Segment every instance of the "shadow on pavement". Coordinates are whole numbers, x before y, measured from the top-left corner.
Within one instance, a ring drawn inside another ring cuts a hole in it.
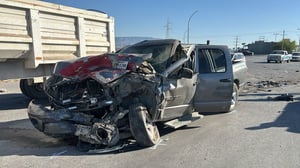
[[[65,156],[95,155],[100,153],[89,153],[81,151],[81,149],[77,147],[77,140],[70,139],[68,140],[58,139],[47,136],[34,128],[31,123],[29,119],[22,119],[20,120],[11,121],[5,122],[0,122],[0,156],[9,156],[14,155],[25,156],[29,155],[40,156],[49,156],[49,160],[54,157]],[[124,148],[114,151],[102,153],[99,155],[111,154],[118,154],[126,152],[131,152],[139,150],[155,150],[157,146],[147,148],[138,146],[132,138],[131,138],[120,141],[120,144],[124,144]],[[173,132],[178,131],[186,131],[192,129],[197,129],[201,126],[185,126],[178,129],[173,129],[162,125],[158,125],[161,137],[161,143],[164,143],[164,136]]]
[[[23,119],[19,120],[4,122],[0,122],[0,148],[1,148],[0,152],[0,156],[21,155],[27,155],[48,156],[52,156],[52,153],[54,153],[61,148],[70,148],[70,146],[67,142],[49,137],[38,131],[31,126],[29,119]]]
[[[292,102],[287,104],[283,111],[281,111],[281,114],[275,121],[271,122],[263,123],[258,126],[250,127],[244,129],[251,130],[257,130],[266,129],[274,127],[287,127],[287,131],[289,132],[296,133],[300,133],[300,111],[299,113],[300,102]]]
[[[15,93],[11,94],[0,94],[0,110],[5,110],[20,109],[27,108],[28,105],[30,101],[31,100],[23,95],[24,94],[18,93]]]
[[[253,101],[257,102],[266,101],[291,101],[288,99],[290,95],[291,97],[292,95],[293,100],[300,100],[299,93],[288,93],[288,95],[279,93],[256,93],[254,94],[243,94],[238,96],[240,97],[239,101]],[[284,99],[286,96],[286,100]],[[247,98],[247,99],[245,98],[246,96]],[[252,97],[254,98],[251,98]],[[258,98],[259,97],[261,98]]]

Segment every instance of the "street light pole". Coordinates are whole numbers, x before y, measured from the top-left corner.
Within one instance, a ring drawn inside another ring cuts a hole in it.
[[[300,51],[300,36],[299,34],[299,38],[297,51]],[[298,31],[300,31],[300,28],[297,28]]]
[[[187,42],[189,45],[189,26],[191,18],[199,11],[197,10],[191,14],[188,20],[188,24],[187,37]]]

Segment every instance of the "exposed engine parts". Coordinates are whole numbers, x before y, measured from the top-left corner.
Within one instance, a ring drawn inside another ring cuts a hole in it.
[[[75,135],[79,137],[80,140],[91,143],[92,144],[101,144],[109,146],[112,146],[117,144],[120,138],[118,129],[116,126],[116,125],[101,123],[95,123],[91,126],[77,125],[77,129],[75,133]]]

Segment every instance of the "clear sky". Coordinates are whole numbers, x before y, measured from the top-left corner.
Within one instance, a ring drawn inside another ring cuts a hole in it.
[[[300,34],[300,0],[147,0],[54,0],[44,0],[46,1],[69,6],[85,9],[94,9],[102,11],[115,18],[115,30],[116,36],[122,37],[135,36],[161,38],[175,38],[187,43],[188,21],[190,17],[189,41],[192,43],[206,43],[206,40],[210,40],[211,44],[220,44],[227,45],[231,47],[235,47],[235,42],[238,41],[239,46],[243,43],[251,43],[257,40],[272,41],[278,41],[282,39],[283,32],[285,29],[285,37],[294,40],[298,43]],[[196,13],[192,16],[195,11]]]

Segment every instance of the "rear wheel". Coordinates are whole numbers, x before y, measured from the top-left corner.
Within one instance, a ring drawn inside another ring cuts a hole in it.
[[[141,104],[135,104],[130,107],[129,115],[129,119],[130,129],[134,138],[135,138],[138,145],[146,147],[152,146],[158,143],[160,139],[160,137],[159,132],[157,127],[150,117],[150,116],[146,107]]]
[[[238,97],[239,93],[238,92],[238,88],[236,84],[234,82],[233,87],[233,91],[232,95],[230,108],[229,111],[233,111],[235,108],[238,101]]]

